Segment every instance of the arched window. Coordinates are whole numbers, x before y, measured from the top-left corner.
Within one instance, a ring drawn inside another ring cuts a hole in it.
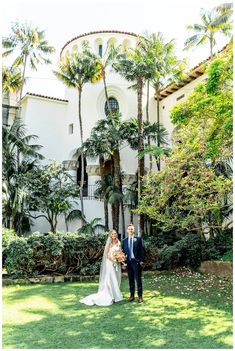
[[[103,54],[103,49],[102,44],[99,44],[98,49],[98,53],[101,58]]]
[[[113,97],[111,97],[108,99],[109,103],[109,107],[110,107],[112,112],[119,112],[119,106],[118,101]],[[109,113],[108,104],[106,100],[104,109],[105,111],[105,112],[106,117]]]

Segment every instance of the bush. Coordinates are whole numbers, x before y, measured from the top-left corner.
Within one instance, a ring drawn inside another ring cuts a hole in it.
[[[32,275],[34,270],[35,262],[33,255],[33,251],[28,244],[26,238],[19,237],[11,241],[8,246],[6,250],[7,257],[5,263],[8,274],[13,273],[15,276],[20,277],[28,275]]]
[[[195,268],[199,267],[200,263],[202,259],[202,250],[204,245],[204,241],[196,234],[187,234],[184,238],[178,241],[172,246],[164,246],[160,251],[160,256],[159,260],[156,265],[156,269],[170,269],[181,266],[188,266],[195,269]]]
[[[13,239],[17,238],[17,234],[16,233],[13,229],[3,228],[2,229],[2,245],[3,249],[5,249]]]
[[[221,260],[224,261],[233,261],[233,251],[231,250],[229,251],[222,256]]]
[[[165,245],[160,251],[160,256],[159,260],[156,265],[156,268],[161,270],[162,269],[171,269],[179,266],[180,264],[180,260],[181,254],[179,250],[175,245],[171,246],[169,246]]]
[[[227,229],[223,231],[222,231],[216,235],[217,236],[211,238],[206,241],[204,249],[202,253],[202,259],[205,260],[218,260],[222,258],[226,253],[231,251],[232,253],[233,245],[233,236],[232,229]]]
[[[95,274],[99,272],[99,267],[102,257],[107,235],[101,234],[96,236],[73,233],[49,233],[46,235],[38,233],[34,233],[27,238],[18,238],[11,241],[6,250],[7,251],[6,268],[8,273],[16,277],[37,276],[35,275],[42,274],[54,273],[67,274],[74,273],[84,275]]]
[[[7,254],[6,255],[6,250],[10,242],[18,237],[16,233],[13,229],[3,228],[2,229],[2,264],[4,265],[6,260]]]
[[[144,241],[145,245],[145,258],[144,267],[152,269],[155,263],[159,258],[160,253],[159,252],[159,248],[155,239],[155,237],[149,237]]]
[[[157,233],[153,235],[149,236],[145,239],[145,242],[149,242],[150,243],[158,248],[164,248],[162,247],[166,245],[169,246],[174,245],[179,239],[180,241],[180,237],[176,235],[175,231],[170,231],[166,232],[163,232]],[[185,235],[184,233],[183,236]]]

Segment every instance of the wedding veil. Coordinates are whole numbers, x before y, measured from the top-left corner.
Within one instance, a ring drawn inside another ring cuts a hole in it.
[[[106,242],[103,254],[103,256],[100,269],[99,282],[99,287],[98,291],[104,290],[103,289],[105,285],[105,280],[107,277],[107,262],[108,258],[106,256],[110,247],[111,242],[111,238],[109,236]]]

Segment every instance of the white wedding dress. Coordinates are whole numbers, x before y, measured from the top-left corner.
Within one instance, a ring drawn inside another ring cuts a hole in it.
[[[81,299],[80,298],[80,302],[90,306],[93,305],[104,306],[108,306],[123,299],[123,297],[119,287],[121,282],[121,263],[115,263],[115,266],[104,254],[103,258],[100,271],[99,286],[98,292],[94,294],[89,295]],[[111,246],[108,250],[107,256],[111,258],[114,251],[118,251],[120,248],[119,244],[114,244],[116,245]]]

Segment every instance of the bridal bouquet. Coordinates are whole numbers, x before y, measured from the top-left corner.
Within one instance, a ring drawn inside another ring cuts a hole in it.
[[[116,268],[116,272],[118,269],[118,263],[120,263],[125,262],[126,258],[126,256],[123,252],[122,250],[116,250],[118,251],[114,251],[112,254],[112,257],[114,261],[114,267]]]

